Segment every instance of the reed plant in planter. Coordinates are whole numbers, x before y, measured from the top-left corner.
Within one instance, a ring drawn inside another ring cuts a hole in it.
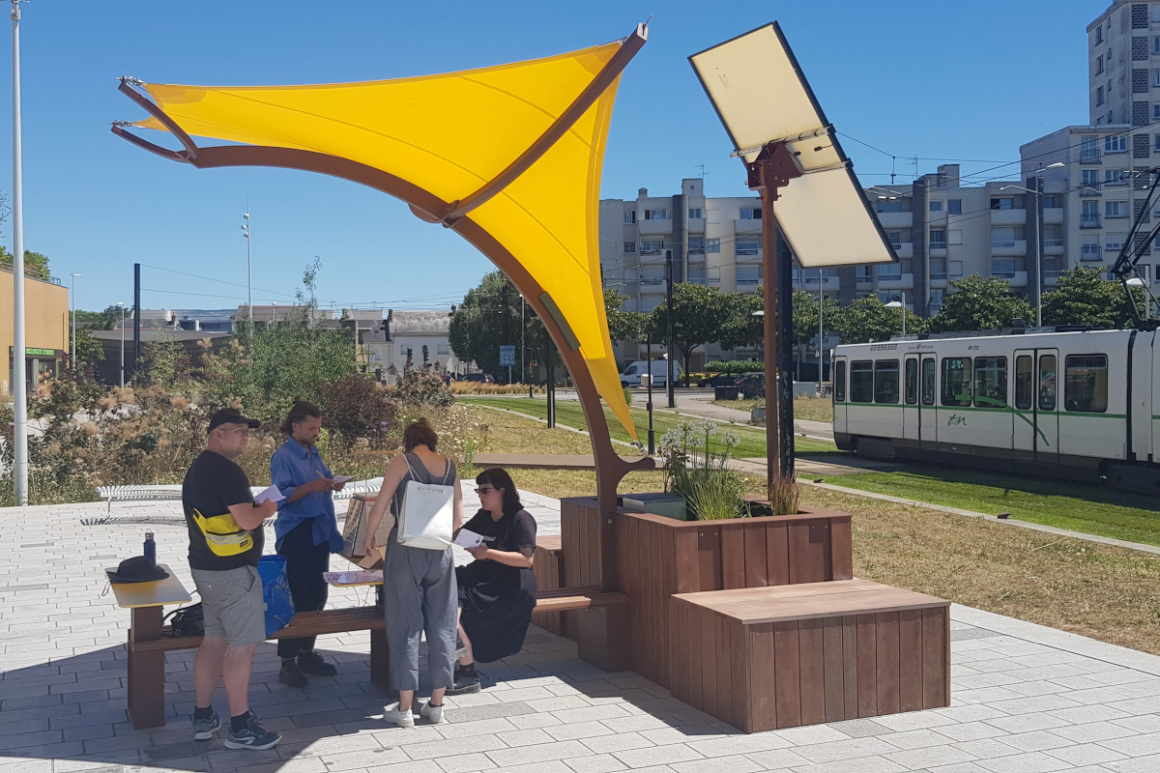
[[[717,423],[710,420],[686,421],[664,434],[659,441],[659,450],[665,461],[665,491],[685,498],[687,507],[698,520],[718,520],[734,518],[744,514],[742,498],[748,487],[743,475],[727,466],[733,450],[741,441],[735,432],[719,433]]]

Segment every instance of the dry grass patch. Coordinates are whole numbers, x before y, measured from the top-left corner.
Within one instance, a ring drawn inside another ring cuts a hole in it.
[[[573,431],[559,428],[549,428],[541,422],[525,418],[501,411],[465,404],[472,418],[480,425],[478,434],[479,442],[474,452],[482,453],[592,454],[590,437]],[[620,447],[618,451],[625,454],[631,450],[627,447]]]
[[[854,572],[860,577],[933,595],[964,605],[1044,625],[1134,649],[1160,655],[1160,557],[1075,539],[1066,539],[1006,525],[827,491],[803,486],[801,503],[852,513],[853,519]]]
[[[555,498],[587,496],[597,496],[595,471],[589,470],[513,469],[508,469],[518,488]],[[663,473],[658,471],[628,473],[617,490],[620,494],[657,492],[663,490]]]

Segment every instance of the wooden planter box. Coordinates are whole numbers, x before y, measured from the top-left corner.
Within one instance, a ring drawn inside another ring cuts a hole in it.
[[[601,522],[595,498],[561,499],[562,541],[565,587],[598,586],[630,595],[631,646],[626,666],[670,690],[677,667],[674,642],[684,635],[670,619],[670,596],[681,593],[852,579],[851,516],[838,512],[806,508],[798,515],[723,520],[683,522],[648,514],[619,512],[611,523]],[[572,613],[566,613],[564,628],[571,639],[576,637],[582,621]]]

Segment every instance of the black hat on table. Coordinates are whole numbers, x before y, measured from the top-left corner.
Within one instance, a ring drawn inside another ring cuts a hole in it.
[[[218,411],[211,415],[207,434],[223,424],[233,423],[246,425],[253,429],[260,427],[260,421],[252,418],[246,417],[239,411],[233,408],[227,408]]]
[[[112,583],[137,583],[157,581],[170,577],[167,572],[154,564],[150,559],[144,556],[136,556],[125,560],[120,563],[115,571],[107,570],[108,579]]]

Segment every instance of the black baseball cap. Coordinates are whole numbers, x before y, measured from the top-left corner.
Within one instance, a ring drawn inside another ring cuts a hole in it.
[[[259,427],[261,423],[259,420],[246,417],[239,411],[233,408],[227,408],[218,411],[211,415],[207,434],[223,424],[232,423],[248,425],[251,429],[255,429]]]
[[[108,578],[111,583],[136,583],[157,581],[166,578],[170,575],[164,570],[158,567],[148,558],[144,556],[137,556],[122,561],[116,570],[106,570]]]

